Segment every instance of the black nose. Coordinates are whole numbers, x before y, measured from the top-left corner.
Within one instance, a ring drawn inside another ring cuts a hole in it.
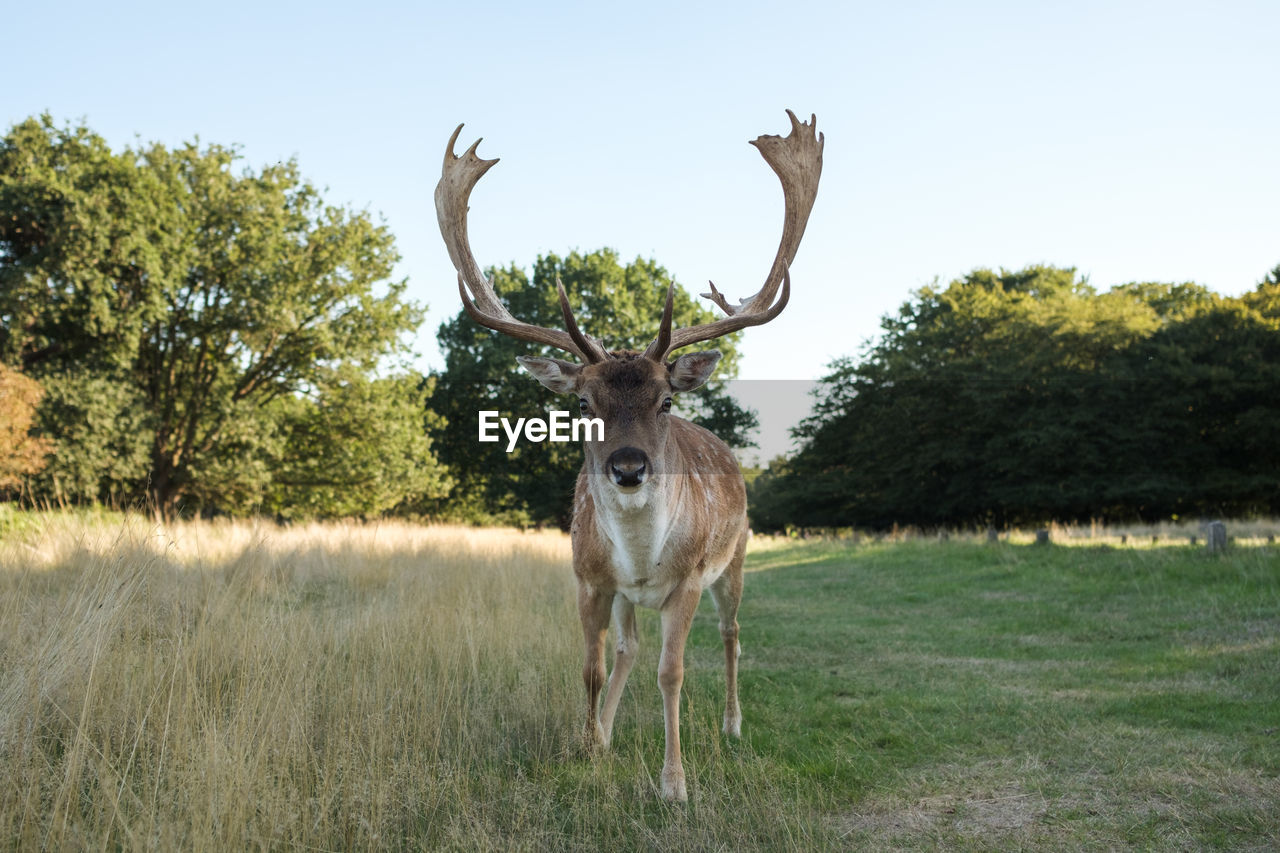
[[[631,447],[625,447],[613,452],[608,459],[608,468],[616,484],[623,487],[638,486],[643,480],[647,467],[648,460],[646,454],[637,448]]]

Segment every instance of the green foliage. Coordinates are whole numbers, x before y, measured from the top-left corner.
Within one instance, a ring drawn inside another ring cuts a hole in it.
[[[1280,340],[1275,283],[1266,281],[1242,299],[1223,299],[1194,284],[1127,284],[1100,294],[1069,269],[1033,267],[1017,272],[978,270],[944,289],[925,287],[883,324],[883,336],[861,359],[839,358],[818,388],[815,412],[796,431],[805,443],[786,471],[758,483],[753,521],[769,530],[785,526],[1004,524],[1091,518],[1166,517],[1172,514],[1276,512],[1280,503]]]
[[[794,480],[788,476],[790,472],[790,462],[785,456],[779,455],[770,460],[765,468],[752,471],[750,475],[745,477],[750,518],[753,527],[770,531],[781,531],[786,529],[792,518],[792,491]]]
[[[477,440],[477,412],[496,409],[509,418],[541,416],[553,409],[577,411],[571,400],[554,397],[516,364],[517,355],[565,356],[560,351],[515,340],[475,324],[459,307],[458,314],[441,326],[437,337],[446,362],[429,405],[444,418],[445,425],[432,433],[442,461],[448,465],[456,485],[438,511],[473,520],[568,525],[575,479],[582,462],[582,449],[568,443],[520,443],[512,453],[506,453],[506,442],[480,444]],[[580,326],[612,350],[644,348],[657,334],[670,275],[654,261],[639,259],[623,265],[613,250],[603,249],[587,254],[541,255],[534,264],[532,280],[517,266],[490,270],[495,289],[514,316],[532,324],[560,328],[563,322],[555,288],[557,275],[564,283]],[[680,400],[682,414],[714,431],[732,445],[747,446],[755,415],[738,407],[724,391],[724,381],[737,374],[737,335],[728,336],[706,346],[718,348],[724,355],[709,386]],[[682,288],[676,288],[673,312],[675,325],[685,326],[715,319],[711,310],[700,307]]]
[[[170,151],[159,144],[116,153],[86,127],[59,128],[46,116],[17,124],[0,144],[0,359],[53,383],[41,423],[61,444],[44,482],[48,494],[83,500],[150,498],[166,516],[191,503],[232,511],[258,504],[271,485],[274,460],[287,456],[286,442],[299,425],[273,419],[294,409],[281,401],[292,396],[342,397],[351,375],[368,375],[383,359],[404,352],[402,337],[421,321],[422,311],[403,299],[404,282],[388,281],[397,256],[391,233],[367,213],[326,205],[293,161],[239,173],[234,149],[190,144]],[[399,432],[392,456],[425,449]],[[345,484],[354,490],[372,482],[358,465]],[[354,507],[384,506],[390,498],[350,498]],[[408,400],[397,392],[379,405]]]
[[[416,503],[445,496],[450,483],[441,465],[435,462],[421,416],[432,385],[407,376],[373,381],[357,377],[346,383],[329,388],[321,399],[289,398],[282,403],[283,454],[271,485],[268,506],[285,518],[377,516],[405,502]]]
[[[102,500],[111,505],[125,504],[138,498],[149,462],[155,420],[142,390],[123,372],[68,369],[47,373],[44,380],[47,392],[38,413],[41,432],[57,438],[57,452],[33,483],[33,493],[58,504],[86,504]]]

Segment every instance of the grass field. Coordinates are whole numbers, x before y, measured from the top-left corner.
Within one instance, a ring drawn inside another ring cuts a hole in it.
[[[139,519],[49,517],[8,524],[0,555],[0,845],[32,849],[799,849],[1044,848],[1275,849],[1280,846],[1280,552],[1262,540],[1215,558],[1185,544],[1060,547],[969,541],[753,543],[742,612],[742,741],[722,737],[722,653],[710,602],[704,602],[690,639],[682,735],[691,802],[673,807],[656,796],[663,747],[655,613],[641,612],[641,656],[620,710],[612,753],[592,758],[580,749],[581,657],[566,539],[558,535],[398,525],[300,526],[197,524],[161,528]]]

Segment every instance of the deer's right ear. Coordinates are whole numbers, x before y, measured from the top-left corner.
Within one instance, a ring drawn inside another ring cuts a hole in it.
[[[525,356],[517,356],[517,362],[544,386],[557,393],[572,393],[577,390],[582,367],[578,364],[553,358]]]

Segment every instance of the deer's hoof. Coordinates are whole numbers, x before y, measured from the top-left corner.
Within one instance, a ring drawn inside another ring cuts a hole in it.
[[[687,802],[688,798],[683,770],[672,771],[664,769],[662,774],[661,787],[661,794],[663,799],[669,802]]]
[[[609,743],[609,738],[602,726],[598,721],[594,721],[588,724],[584,731],[584,742],[588,753],[595,754],[607,750]]]

